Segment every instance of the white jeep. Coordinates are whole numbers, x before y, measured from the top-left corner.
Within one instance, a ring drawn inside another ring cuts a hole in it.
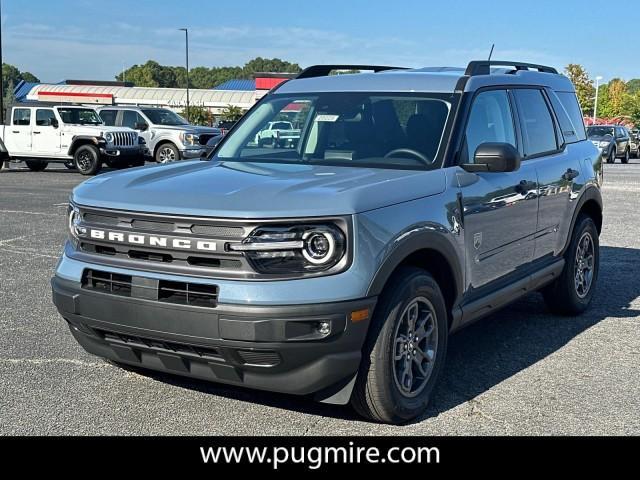
[[[16,105],[8,109],[7,122],[0,129],[0,150],[8,160],[24,161],[31,171],[43,171],[50,162],[59,162],[70,168],[77,168],[82,175],[93,175],[101,169],[103,162],[114,168],[143,165],[145,154],[148,153],[144,139],[135,131],[129,128],[105,126],[97,112],[92,107],[76,106],[68,106],[34,103]]]

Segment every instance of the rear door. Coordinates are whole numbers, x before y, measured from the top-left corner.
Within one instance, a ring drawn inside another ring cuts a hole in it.
[[[12,113],[11,124],[5,127],[5,145],[12,156],[23,156],[32,152],[32,108],[14,108]]]
[[[490,283],[516,273],[517,268],[531,261],[534,250],[534,238],[537,222],[537,192],[538,186],[535,166],[525,160],[518,171],[512,172],[482,172],[474,173],[462,172],[458,174],[463,212],[467,277],[467,283],[473,291],[484,287],[491,288]],[[463,143],[461,163],[472,163],[475,151],[480,144],[490,142],[510,143],[521,150],[521,143],[510,95],[506,89],[481,91],[473,101],[465,130],[465,139]]]
[[[35,111],[35,124],[32,130],[32,151],[35,153],[43,153],[58,154],[61,150],[61,135],[59,125],[53,109],[47,109],[37,108]]]

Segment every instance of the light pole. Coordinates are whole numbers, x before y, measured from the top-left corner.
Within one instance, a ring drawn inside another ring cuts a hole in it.
[[[188,28],[180,28],[179,30],[185,32],[185,37],[186,43],[185,47],[186,57],[186,118],[188,122],[190,121],[189,108],[189,53],[188,32]]]
[[[596,83],[595,101],[594,108],[593,117],[593,121],[594,125],[596,123],[597,115],[598,98],[599,88],[599,81],[603,79],[603,77],[598,75],[595,79]]]
[[[3,76],[0,72],[0,123],[4,124],[5,115],[4,108],[4,81]],[[0,0],[0,71],[2,68],[2,64],[3,60],[2,55],[2,20],[1,13],[2,1]]]

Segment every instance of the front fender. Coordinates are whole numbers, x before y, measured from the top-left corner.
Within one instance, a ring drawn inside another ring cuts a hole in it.
[[[369,285],[368,295],[375,296],[381,294],[384,287],[394,271],[409,256],[421,250],[429,249],[439,253],[447,262],[453,275],[457,296],[463,291],[463,271],[461,259],[458,253],[455,242],[450,231],[445,227],[436,223],[426,222],[421,224],[414,225],[399,234],[390,244],[388,252]],[[455,304],[460,299],[456,298]]]
[[[92,136],[88,135],[79,135],[73,137],[67,153],[69,156],[73,156],[78,146],[88,143],[95,145],[98,149],[106,146],[106,140],[101,137]]]

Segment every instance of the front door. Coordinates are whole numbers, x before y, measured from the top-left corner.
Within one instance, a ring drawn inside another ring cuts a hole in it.
[[[36,109],[35,125],[32,131],[32,148],[34,153],[51,154],[58,154],[61,150],[61,137],[59,125],[53,109]]]
[[[463,209],[463,220],[465,243],[467,285],[473,292],[513,272],[519,267],[531,261],[534,252],[538,205],[538,184],[535,166],[523,162],[518,171],[505,173],[490,172],[469,173],[460,169],[457,174]],[[475,151],[480,144],[488,142],[501,142],[520,147],[509,93],[505,90],[489,90],[479,93],[474,99],[465,131],[465,138],[461,154],[463,163],[472,163]]]

